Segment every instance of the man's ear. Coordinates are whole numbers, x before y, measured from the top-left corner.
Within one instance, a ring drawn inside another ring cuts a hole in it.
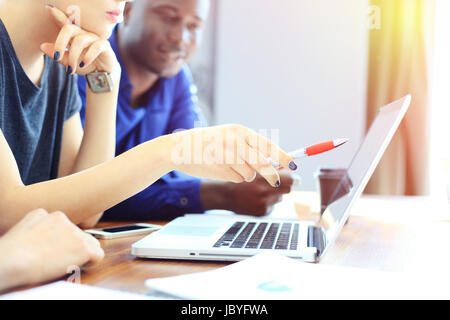
[[[133,3],[131,2],[127,2],[124,9],[124,19],[123,23],[126,24],[127,24],[129,17],[133,8]]]

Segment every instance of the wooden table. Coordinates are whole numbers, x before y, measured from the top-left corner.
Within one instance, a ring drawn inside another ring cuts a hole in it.
[[[368,197],[363,197],[356,204],[352,215],[342,231],[333,247],[319,263],[392,271],[422,270],[429,271],[441,268],[450,271],[450,222],[444,219],[450,211],[448,206],[430,208],[426,199],[414,198],[407,199]],[[81,283],[106,288],[115,289],[137,293],[143,293],[147,291],[143,281],[150,278],[165,277],[211,270],[228,265],[226,262],[207,262],[152,260],[139,259],[130,254],[132,244],[142,238],[141,236],[111,240],[102,240],[101,244],[105,252],[105,259],[97,266],[82,272],[81,277]],[[114,226],[123,223],[101,223],[98,227]],[[427,209],[439,211],[433,213],[421,211]],[[164,222],[149,221],[149,223],[163,224]]]
[[[145,280],[150,278],[165,277],[211,270],[229,264],[225,262],[215,262],[177,261],[145,259],[135,258],[131,253],[131,245],[142,238],[144,236],[136,236],[124,238],[108,240],[100,240],[102,247],[105,252],[105,257],[100,264],[96,266],[83,271],[81,275],[81,283],[97,286],[105,288],[115,289],[137,293],[144,293],[149,290],[144,285]],[[98,228],[124,224],[128,224],[121,221],[121,223],[100,223]],[[151,221],[147,223],[160,224],[166,223]]]

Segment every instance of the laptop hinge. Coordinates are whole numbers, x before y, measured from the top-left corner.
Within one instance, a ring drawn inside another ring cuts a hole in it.
[[[317,251],[317,257],[320,257],[324,249],[326,244],[326,240],[325,233],[322,228],[314,226],[309,226],[308,229],[308,241],[307,246],[310,247],[315,247]]]

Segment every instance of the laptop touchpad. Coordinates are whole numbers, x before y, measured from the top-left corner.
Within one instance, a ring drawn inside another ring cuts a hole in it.
[[[212,236],[219,228],[220,227],[192,226],[188,226],[174,225],[172,226],[167,226],[159,231],[158,230],[158,235],[183,236]]]

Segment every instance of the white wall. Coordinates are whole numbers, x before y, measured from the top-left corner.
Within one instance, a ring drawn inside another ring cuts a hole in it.
[[[366,27],[368,0],[218,0],[218,20],[216,40],[216,62],[214,113],[215,123],[241,123],[257,131],[261,129],[280,129],[279,143],[285,150],[289,151],[317,142],[334,138],[347,137],[351,139],[346,152],[336,150],[331,153],[302,161],[300,172],[305,190],[316,188],[312,173],[320,165],[347,166],[353,153],[359,145],[365,128],[365,113],[368,31]]]
[[[189,64],[195,82],[198,89],[199,105],[207,121],[212,124],[213,121],[214,111],[215,69],[216,36],[217,20],[217,12],[218,0],[210,0],[211,5],[210,12],[203,31],[201,44]]]

